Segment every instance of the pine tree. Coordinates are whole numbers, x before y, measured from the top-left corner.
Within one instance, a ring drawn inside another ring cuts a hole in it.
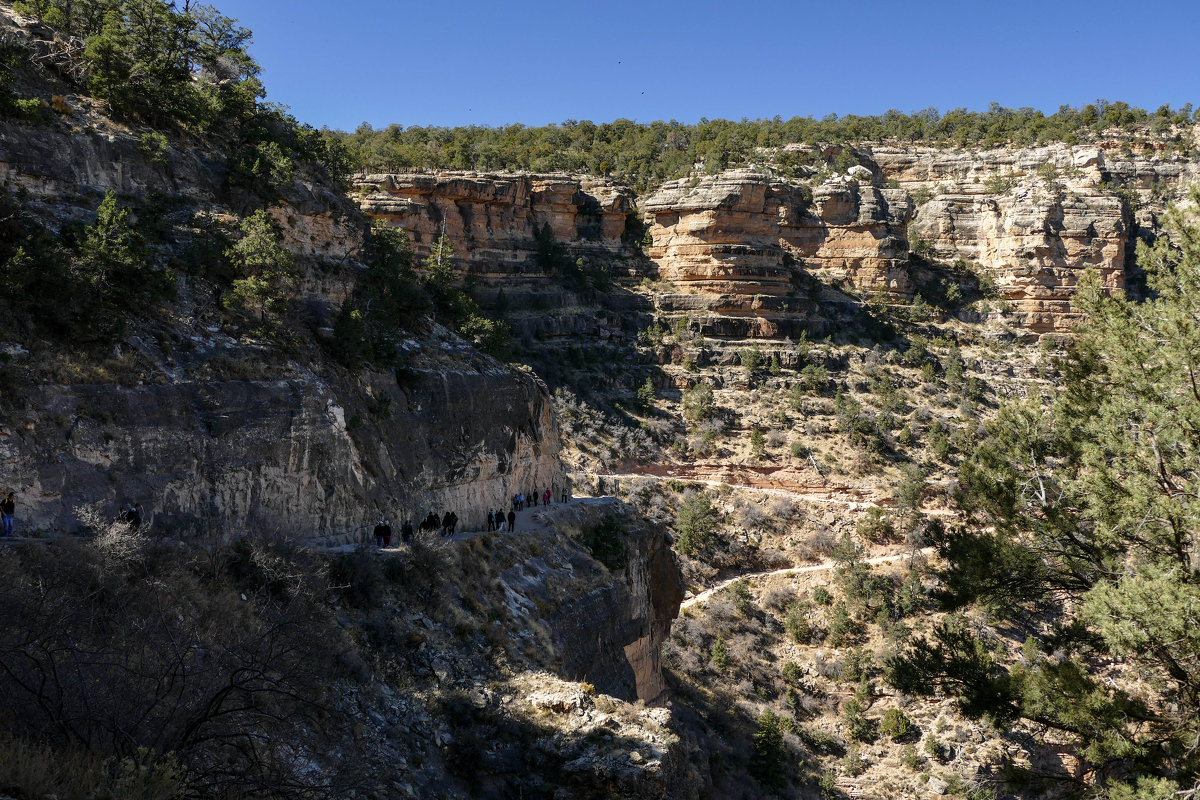
[[[1152,298],[1140,303],[1106,293],[1094,272],[1082,279],[1077,303],[1088,315],[1062,365],[1065,379],[1061,394],[1002,409],[985,439],[963,466],[961,504],[980,524],[974,532],[945,538],[940,547],[951,566],[944,575],[952,602],[977,599],[1012,617],[1045,607],[1079,608],[1074,624],[1055,634],[1068,644],[1065,658],[1038,660],[1014,672],[1005,697],[983,697],[1076,736],[1088,756],[1098,762],[1132,758],[1187,788],[1200,777],[1200,754],[1193,745],[1200,733],[1200,599],[1200,212],[1200,190],[1192,190],[1188,207],[1169,211],[1165,234],[1151,247],[1139,244],[1139,260],[1149,277]],[[1091,646],[1123,659],[1149,680],[1151,692],[1171,701],[1149,710],[1144,701],[1096,680],[1086,658]],[[951,674],[934,653],[925,674]]]

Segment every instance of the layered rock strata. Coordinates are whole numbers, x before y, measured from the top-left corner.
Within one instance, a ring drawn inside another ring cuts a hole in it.
[[[816,296],[801,291],[805,275],[831,281],[844,281],[866,291],[879,290],[902,297],[912,296],[913,287],[905,267],[908,249],[904,229],[911,212],[906,193],[848,181],[820,186],[814,191],[753,170],[735,170],[713,177],[671,182],[643,200],[653,242],[646,252],[656,264],[659,276],[673,288],[660,304],[667,312],[684,313],[697,320],[701,330],[719,335],[762,336],[793,335],[809,327],[816,314]]]
[[[179,380],[155,385],[125,386],[99,384],[40,387],[26,398],[24,409],[0,422],[0,482],[20,494],[22,530],[73,530],[80,526],[81,510],[95,506],[103,519],[114,519],[118,505],[143,502],[153,531],[160,534],[233,536],[254,529],[298,538],[331,537],[339,541],[359,541],[380,516],[421,519],[429,510],[454,510],[464,526],[481,526],[488,509],[506,507],[513,493],[563,486],[557,432],[545,386],[531,377],[477,357],[477,363],[454,367],[429,364],[401,389],[389,375],[369,376],[362,385],[349,386],[330,376],[299,369],[278,380]]]
[[[416,256],[423,257],[443,232],[453,245],[460,268],[482,282],[545,277],[538,263],[539,234],[549,225],[550,243],[563,247],[567,257],[607,258],[631,253],[625,240],[627,219],[634,209],[633,191],[603,179],[563,175],[491,174],[468,172],[444,172],[433,174],[383,174],[362,176],[355,181],[361,207],[369,215],[408,232]]]

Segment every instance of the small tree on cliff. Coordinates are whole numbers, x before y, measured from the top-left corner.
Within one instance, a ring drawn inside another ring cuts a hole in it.
[[[432,300],[437,314],[445,321],[456,327],[462,324],[478,311],[478,306],[470,296],[457,286],[457,276],[454,270],[454,248],[443,230],[422,263],[423,271],[422,284]]]
[[[295,281],[293,255],[281,245],[282,234],[274,220],[261,209],[241,222],[242,237],[225,253],[241,277],[236,279],[222,301],[227,309],[248,314],[257,314],[259,322],[265,327],[271,319],[283,314],[287,307],[287,291]]]

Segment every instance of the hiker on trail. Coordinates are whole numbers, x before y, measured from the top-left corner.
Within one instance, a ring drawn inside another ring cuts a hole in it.
[[[450,511],[446,511],[441,520],[441,535],[444,537],[449,536],[452,528],[451,513]]]
[[[487,516],[487,531],[490,532],[494,531],[495,527],[495,514],[493,510],[489,509]]]
[[[141,526],[143,519],[142,512],[142,508],[140,504],[134,504],[124,513],[123,518],[131,530],[135,530]]]
[[[538,503],[538,496],[535,490],[531,490],[527,495],[531,500],[532,506],[536,507]]]
[[[543,505],[547,506],[551,504],[551,491],[548,487],[545,491],[542,499]]]
[[[410,543],[413,540],[414,531],[411,522],[406,518],[401,528],[401,541],[406,544]]]
[[[431,510],[420,526],[422,531],[428,531],[432,532],[437,530],[440,526],[439,518],[435,510]]]
[[[515,530],[516,515],[515,511],[510,510],[507,516],[508,529],[509,533]]]
[[[391,546],[392,531],[389,520],[385,519],[382,521],[383,533],[383,548],[390,548]]]
[[[568,503],[571,497],[571,493],[568,485],[564,487],[562,493],[562,503]]]
[[[3,530],[1,535],[6,537],[13,535],[14,527],[15,501],[14,492],[9,492],[5,499],[0,502],[0,517],[2,520]]]
[[[449,532],[452,537],[455,534],[458,521],[458,518],[455,512],[451,511],[449,515],[450,519]]]
[[[384,548],[384,521],[380,520],[374,527],[373,534],[376,540],[378,550]]]

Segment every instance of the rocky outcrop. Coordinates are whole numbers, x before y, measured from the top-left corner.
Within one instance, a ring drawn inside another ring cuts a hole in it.
[[[573,552],[546,549],[531,560],[508,568],[500,577],[514,601],[510,605],[516,614],[536,613],[554,647],[556,669],[563,678],[590,682],[600,692],[627,700],[654,702],[666,693],[660,662],[661,645],[667,638],[683,597],[682,579],[665,531],[614,498],[598,498],[533,512],[529,524],[551,526],[556,532],[584,542],[600,526],[605,526],[619,560],[610,560],[611,569],[601,566],[584,547]]]
[[[131,386],[110,384],[44,385],[26,396],[22,408],[0,421],[0,484],[15,489],[21,497],[20,526],[25,530],[75,530],[79,525],[79,510],[97,505],[103,518],[114,518],[118,504],[142,502],[155,533],[233,535],[262,529],[296,538],[329,537],[357,542],[380,516],[421,518],[431,509],[456,511],[463,525],[481,525],[489,508],[504,507],[516,492],[564,485],[558,458],[558,436],[545,386],[528,374],[509,370],[475,353],[454,352],[462,345],[446,341],[441,345],[411,343],[417,365],[401,387],[392,375],[365,374],[353,385],[333,374],[283,365],[276,380],[221,376],[218,369],[272,371],[231,360],[213,350],[197,357],[197,371],[210,374]]]
[[[354,183],[363,212],[408,232],[416,255],[423,258],[443,231],[455,249],[455,256],[463,270],[477,280],[489,282],[546,277],[538,261],[538,236],[549,225],[551,240],[543,243],[560,245],[571,260],[581,256],[599,260],[632,254],[626,238],[628,217],[634,210],[633,191],[604,179],[563,175],[495,174],[468,172],[442,172],[434,174],[384,174],[360,176]]]
[[[1125,269],[1131,222],[1121,200],[1111,195],[1045,191],[1034,187],[1024,187],[998,196],[940,195],[923,205],[911,231],[927,244],[930,257],[947,263],[965,259],[992,275],[1018,326],[1034,334],[1066,332],[1080,318],[1071,308],[1071,299],[1083,271],[1091,267],[1099,273],[1102,285],[1111,292],[1125,288]]]
[[[805,275],[846,282],[866,291],[880,290],[900,296],[911,296],[913,288],[905,267],[907,256],[905,228],[911,210],[905,193],[846,181],[823,185],[812,191],[754,170],[733,170],[717,176],[670,182],[643,201],[653,243],[646,252],[656,264],[659,277],[673,288],[660,304],[667,312],[686,313],[705,331],[719,335],[788,336],[813,327],[817,297],[800,291]]]

